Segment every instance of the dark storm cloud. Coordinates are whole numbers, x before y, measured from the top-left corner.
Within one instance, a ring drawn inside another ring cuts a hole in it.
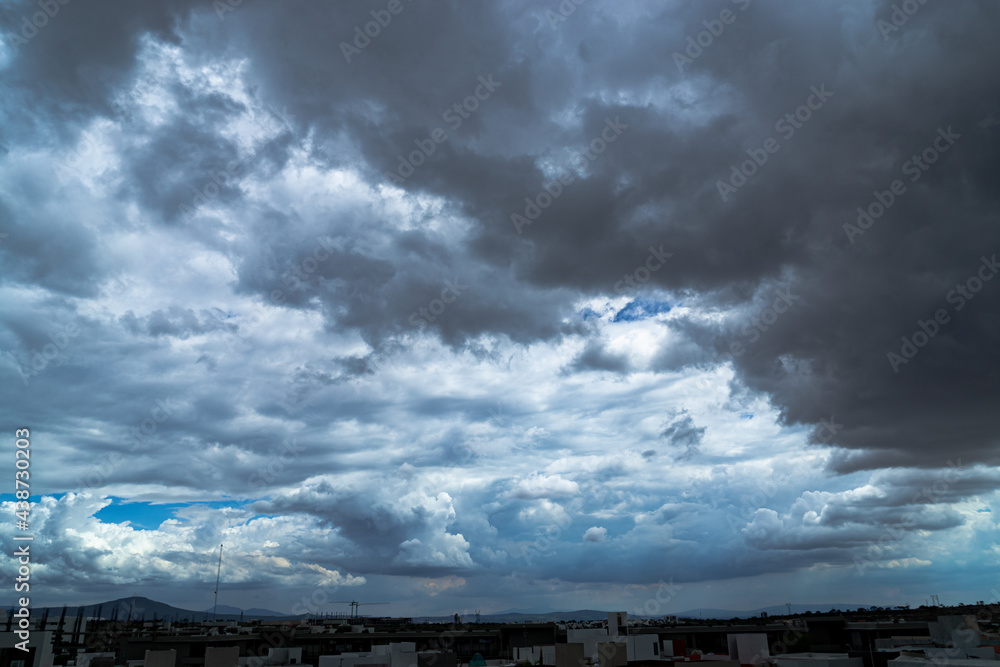
[[[659,437],[665,440],[671,447],[684,449],[674,458],[681,459],[688,459],[698,454],[700,445],[707,429],[703,427],[697,427],[692,417],[684,411],[670,421],[665,423]]]
[[[996,290],[989,284],[913,359],[895,373],[886,358],[938,308],[951,309],[949,289],[974,277],[981,260],[1000,251],[995,198],[987,184],[996,167],[997,125],[981,126],[1000,100],[987,86],[997,46],[986,29],[998,10],[990,4],[967,3],[952,11],[927,5],[899,32],[884,40],[874,21],[892,9],[886,4],[794,8],[761,1],[740,14],[738,21],[681,74],[670,56],[708,8],[697,6],[651,14],[621,48],[625,25],[614,26],[599,11],[583,11],[553,32],[523,7],[450,3],[411,7],[348,64],[338,46],[366,16],[363,12],[315,5],[249,5],[196,29],[190,43],[207,49],[207,35],[223,36],[249,54],[266,99],[287,102],[298,125],[315,128],[320,159],[370,169],[377,179],[443,122],[442,113],[475,90],[478,76],[494,72],[501,85],[402,187],[445,197],[478,224],[468,236],[441,245],[441,276],[460,275],[471,291],[441,318],[419,320],[454,345],[485,333],[503,333],[523,343],[568,332],[552,322],[575,294],[601,294],[641,261],[649,244],[664,242],[675,252],[669,267],[654,273],[650,282],[669,289],[703,291],[704,305],[739,306],[751,292],[789,273],[802,300],[734,362],[741,381],[774,397],[788,423],[816,423],[833,415],[842,425],[833,442],[856,453],[832,459],[836,471],[898,462],[904,450],[919,464],[937,463],[942,442],[955,443],[971,460],[994,461],[996,438],[989,412],[994,402]],[[347,281],[348,292],[320,291],[331,325],[361,328],[375,344],[406,329],[406,320],[440,290],[422,262],[408,261],[406,244],[379,258],[353,250],[323,264],[314,277]],[[204,130],[190,124],[162,128],[157,161],[138,155],[128,161],[144,200],[168,219],[189,184],[169,175],[212,170],[233,156],[230,148],[208,149],[215,162],[178,162],[190,147],[205,145]],[[585,148],[614,117],[629,125],[520,237],[508,221],[553,178],[540,171],[537,159]],[[108,12],[113,31],[98,45],[71,40],[59,50],[68,56],[86,49],[86,62],[120,72],[133,64],[137,30],[152,30],[164,37],[183,14],[164,7],[147,15]],[[940,127],[962,136],[863,236],[848,241],[843,228],[901,173],[908,157],[932,145]],[[781,146],[748,182],[722,201],[716,183],[773,136]],[[65,82],[90,101],[70,69],[54,62],[33,64],[21,82]],[[817,88],[830,94],[799,128],[775,123],[808,102]],[[242,264],[241,285],[264,292],[274,288],[261,264]],[[188,99],[193,117],[223,116],[233,109],[211,97]],[[632,90],[636,101],[607,103],[600,91]],[[297,37],[274,49],[282,25],[292,26]],[[551,118],[567,108],[578,122],[565,128]],[[37,40],[54,39],[69,21],[54,22]],[[661,107],[637,100],[655,93],[665,96]],[[536,23],[526,38],[513,26]],[[962,34],[963,49],[951,47],[953,34]],[[290,294],[289,303],[303,305],[304,293]],[[718,349],[731,343],[717,331]]]
[[[995,470],[979,467],[964,469],[957,464],[935,472],[917,469],[884,471],[876,474],[868,486],[842,493],[806,492],[793,503],[787,515],[780,516],[772,510],[760,509],[744,531],[749,542],[759,549],[784,549],[801,550],[863,547],[887,542],[905,544],[912,549],[914,545],[907,540],[913,530],[932,532],[943,531],[965,525],[969,516],[947,505],[981,496],[991,496],[997,487],[998,476]]]
[[[114,95],[130,76],[144,34],[175,44],[179,39],[173,30],[184,22],[190,2],[179,1],[137,4],[116,0],[96,6],[79,3],[58,4],[58,11],[24,43],[14,38],[31,31],[24,26],[42,9],[37,3],[25,1],[3,4],[4,40],[12,52],[14,63],[0,73],[0,85],[16,93],[3,104],[6,120],[20,130],[46,137],[53,133],[68,137],[72,127],[96,113],[111,114]]]
[[[330,37],[364,17],[316,18],[279,62],[250,47],[268,92],[280,98],[284,89],[298,117],[322,130],[347,130],[376,179],[440,125],[440,116],[483,72],[494,72],[503,85],[401,186],[408,191],[439,194],[479,223],[460,245],[481,261],[474,274],[512,265],[521,284],[514,295],[497,286],[464,301],[431,326],[453,344],[482,332],[504,333],[521,340],[557,335],[551,307],[531,306],[536,288],[599,295],[643,260],[650,243],[664,243],[674,252],[669,267],[652,274],[652,285],[702,293],[702,305],[737,306],[789,274],[800,301],[734,361],[740,380],[774,398],[789,423],[817,424],[833,415],[842,426],[831,441],[857,454],[831,460],[838,471],[898,462],[903,451],[919,464],[939,463],[942,442],[963,448],[969,460],[994,461],[995,431],[988,412],[997,398],[991,381],[996,291],[987,287],[914,359],[894,374],[885,356],[946,302],[949,288],[975,274],[981,258],[1000,251],[995,198],[985,184],[996,167],[997,128],[979,122],[995,111],[1000,98],[986,87],[997,46],[986,28],[998,9],[970,2],[951,12],[927,5],[899,32],[884,40],[875,20],[891,12],[890,4],[796,7],[759,2],[680,75],[669,54],[685,45],[679,26],[697,26],[710,9],[697,5],[649,16],[651,26],[629,33],[627,50],[600,11],[581,11],[554,33],[540,23],[530,39],[484,24],[530,22],[519,7],[440,5],[406,12],[348,65]],[[609,118],[620,117],[629,127],[519,237],[508,219],[554,178],[539,170],[537,159],[587,147]],[[868,232],[849,243],[843,226],[898,177],[910,156],[932,145],[939,127],[961,135]],[[368,329],[370,341],[419,296],[395,297],[390,289],[377,304],[350,303],[338,322]],[[750,180],[722,201],[717,186],[770,137],[781,146]],[[249,7],[232,17],[264,44],[281,18]],[[291,94],[291,87],[321,73],[338,87]],[[633,90],[637,101],[603,103],[596,91]],[[571,128],[555,125],[551,114],[569,108],[579,121]],[[359,99],[380,109],[377,125],[357,112]],[[716,330],[717,349],[726,351],[744,323],[729,335]],[[444,66],[445,52],[466,53],[463,67]],[[805,123],[780,122],[805,104]],[[664,106],[651,107],[637,97],[659,93]],[[525,309],[520,317],[498,311],[516,305]],[[530,54],[532,68],[520,66],[519,52]],[[962,49],[953,47],[953,34],[962,34]],[[369,280],[359,265],[353,281]],[[319,114],[326,100],[337,112]],[[287,12],[302,27],[301,12]]]
[[[125,151],[130,173],[123,195],[132,196],[143,204],[146,209],[155,212],[160,220],[170,223],[193,214],[197,206],[205,202],[225,204],[237,198],[239,191],[236,187],[244,167],[241,163],[235,146],[219,136],[219,121],[211,116],[236,113],[234,104],[210,98],[205,100],[183,100],[193,109],[210,109],[213,113],[208,117],[188,117],[144,133],[150,138],[142,146]],[[218,104],[223,108],[211,108]]]
[[[591,370],[612,371],[618,373],[626,373],[632,368],[626,356],[610,352],[597,340],[589,342],[584,350],[577,356],[572,365],[572,371]]]

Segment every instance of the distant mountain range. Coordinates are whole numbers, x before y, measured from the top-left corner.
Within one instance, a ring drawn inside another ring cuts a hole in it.
[[[566,611],[516,610],[513,609],[492,614],[482,614],[480,618],[481,622],[506,622],[510,623],[540,621],[594,621],[607,620],[609,611],[586,610]],[[682,618],[728,620],[734,618],[749,618],[758,617],[765,611],[769,616],[788,615],[787,605],[775,605],[747,611],[739,611],[711,608],[694,609],[676,612],[665,611],[655,616],[636,614],[625,608],[631,618],[661,618],[666,615],[676,616]],[[840,610],[857,609],[860,605],[852,604],[847,605],[821,604],[791,604],[791,611],[794,615],[809,612],[825,613],[835,609]],[[451,622],[453,616],[415,617],[415,622],[425,622],[442,623]],[[465,622],[473,621],[474,617],[467,615],[461,619]]]
[[[84,615],[111,617],[117,609],[117,619],[146,619],[204,621],[213,619],[213,610],[195,611],[182,609],[146,598],[137,596],[83,606]],[[502,612],[480,615],[480,622],[503,623],[571,621],[595,621],[606,620],[608,612],[595,610],[557,611],[542,611],[510,609]],[[631,617],[646,618],[661,618],[665,615],[673,615],[684,618],[728,620],[734,618],[746,618],[759,617],[763,611],[770,616],[786,615],[789,609],[784,605],[776,605],[747,611],[737,611],[713,608],[694,609],[673,613],[666,611],[656,616],[637,615],[626,609]],[[219,620],[237,620],[242,616],[244,620],[263,620],[283,618],[302,618],[267,609],[253,608],[244,610],[229,605],[219,605],[215,617]],[[824,613],[834,610],[853,610],[859,608],[858,604],[791,604],[791,611],[794,615],[808,611]],[[414,617],[414,622],[439,623],[451,623],[453,615]],[[49,618],[57,617],[62,611],[62,607],[48,607]],[[81,607],[76,606],[67,608],[67,614],[75,616]],[[462,618],[464,623],[474,622],[475,618],[469,614]],[[33,609],[34,614],[45,614],[45,608]]]
[[[511,610],[492,614],[481,614],[480,622],[503,623],[565,621],[588,621],[607,620],[609,612],[592,610],[562,611],[539,612]],[[451,623],[454,616],[426,616],[424,617],[414,617],[414,622],[435,623]],[[475,616],[467,614],[461,617],[464,623],[475,622]]]
[[[288,615],[273,610],[258,608],[242,609],[226,605],[219,605],[217,609],[218,614],[234,615],[238,618],[241,613],[246,617],[283,617]],[[203,613],[213,614],[213,609],[207,609]]]
[[[67,615],[76,616],[82,607],[84,615],[95,616],[99,614],[106,618],[111,618],[117,611],[117,619],[124,620],[128,618],[150,620],[154,619],[176,621],[180,620],[199,621],[213,620],[213,614],[211,609],[204,611],[195,611],[183,609],[143,597],[136,596],[87,605],[67,606]],[[254,609],[242,610],[235,607],[219,605],[216,619],[221,620],[238,620],[242,612],[244,620],[263,620],[275,618],[290,618],[289,615],[265,609]],[[50,618],[57,618],[62,611],[61,607],[36,608],[32,609],[32,615],[43,615],[47,609]]]
[[[747,611],[736,611],[713,608],[702,608],[683,611],[672,614],[665,612],[667,614],[688,618],[698,618],[727,620],[733,618],[747,618],[758,617],[765,612],[770,616],[788,615],[790,609],[785,605],[773,605]],[[826,613],[832,610],[855,610],[864,605],[852,604],[791,604],[791,614],[801,614],[807,612]]]

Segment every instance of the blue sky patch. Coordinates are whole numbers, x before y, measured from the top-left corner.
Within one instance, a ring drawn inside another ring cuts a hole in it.
[[[669,312],[672,306],[669,302],[650,299],[643,299],[639,298],[631,301],[624,307],[616,313],[612,321],[615,322],[627,322],[644,320],[659,314]]]
[[[165,520],[172,519],[186,520],[176,515],[177,511],[196,505],[214,507],[237,507],[242,504],[225,501],[218,501],[203,503],[171,503],[157,504],[146,502],[126,502],[117,497],[111,497],[112,503],[98,511],[94,516],[103,522],[110,523],[122,523],[128,520],[133,528],[148,530],[156,530]]]

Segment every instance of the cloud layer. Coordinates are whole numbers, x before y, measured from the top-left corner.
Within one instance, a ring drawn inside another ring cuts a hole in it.
[[[2,400],[9,421],[34,431],[33,516],[51,559],[38,573],[54,603],[118,596],[122,584],[196,607],[218,543],[232,544],[228,590],[246,606],[293,605],[303,591],[362,585],[363,595],[394,598],[399,613],[453,612],[456,608],[642,604],[659,579],[687,582],[677,605],[747,607],[788,599],[859,603],[908,602],[931,582],[957,598],[970,595],[998,564],[991,504],[997,483],[998,196],[1000,96],[996,89],[995,4],[923,5],[903,15],[887,0],[793,6],[769,0],[471,4],[457,1],[385,5],[133,3],[67,4],[35,23],[40,5],[15,1],[0,8],[0,260]]]

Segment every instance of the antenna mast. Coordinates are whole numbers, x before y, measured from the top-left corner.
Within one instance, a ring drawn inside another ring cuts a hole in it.
[[[222,556],[224,544],[220,544],[220,553],[218,566],[217,573],[217,579],[215,591],[215,603],[213,609],[213,621],[216,620],[217,605],[219,584],[221,574],[221,570]]]

